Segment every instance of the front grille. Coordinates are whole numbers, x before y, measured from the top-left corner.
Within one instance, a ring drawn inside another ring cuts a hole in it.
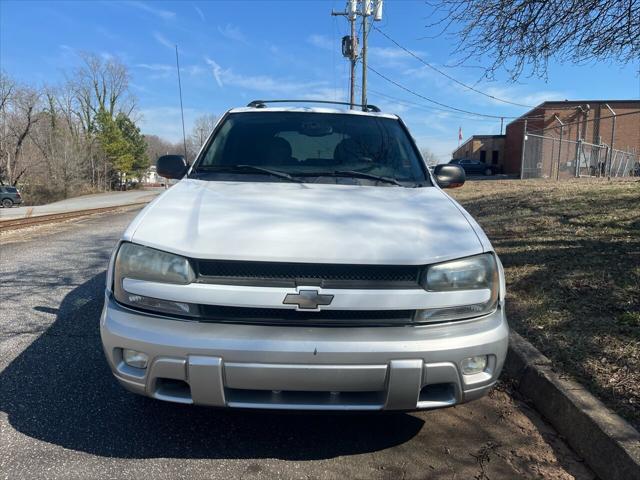
[[[377,326],[404,325],[412,323],[415,310],[391,310],[387,311],[355,310],[340,310],[300,311],[291,309],[267,308],[230,307],[226,306],[200,305],[200,321],[218,322],[290,325],[323,326],[329,325],[356,326],[373,325]]]
[[[199,275],[199,281],[206,283],[235,284],[239,285],[293,287],[300,286],[317,286],[328,288],[418,288],[420,275],[422,271],[422,266],[399,265],[320,264],[300,263],[258,262],[207,260],[195,261]]]

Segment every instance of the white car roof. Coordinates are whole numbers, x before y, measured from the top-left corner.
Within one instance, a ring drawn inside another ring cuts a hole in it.
[[[294,107],[263,107],[259,108],[255,107],[242,107],[230,109],[227,113],[245,113],[249,112],[253,113],[270,112],[294,112],[344,114],[351,115],[370,116],[382,118],[398,119],[398,115],[380,112],[365,111],[358,110],[340,109],[321,107],[303,107],[298,106]]]

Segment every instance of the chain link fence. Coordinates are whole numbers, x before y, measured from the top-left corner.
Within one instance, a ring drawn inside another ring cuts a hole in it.
[[[606,144],[597,145],[583,141],[576,141],[536,134],[525,133],[521,175],[523,179],[536,178],[565,179],[579,177],[619,177],[640,176],[640,155],[637,151],[612,149]]]
[[[640,176],[640,151],[636,148],[629,148],[625,149],[613,148],[600,140],[598,144],[590,143],[581,139],[573,140],[562,136],[567,133],[566,124],[538,131],[527,131],[526,121],[521,162],[521,178],[545,178],[559,180],[580,177],[619,177]]]

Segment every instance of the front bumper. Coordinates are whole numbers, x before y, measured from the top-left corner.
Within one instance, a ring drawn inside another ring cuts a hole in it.
[[[316,410],[406,410],[452,406],[481,397],[493,386],[501,371],[507,350],[508,328],[503,309],[482,318],[446,324],[403,327],[291,327],[191,322],[147,315],[124,307],[107,297],[101,318],[101,335],[106,357],[117,380],[130,391],[163,400],[220,407]],[[484,372],[472,375],[462,375],[460,365],[463,359],[477,355],[489,355],[489,362]],[[122,361],[122,348],[144,352],[150,357],[147,369],[132,368]]]

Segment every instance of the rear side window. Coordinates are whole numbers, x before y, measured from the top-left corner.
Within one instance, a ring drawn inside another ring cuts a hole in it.
[[[221,126],[197,165],[204,167],[242,165],[249,165],[274,169],[292,174],[298,173],[307,175],[338,170],[353,170],[410,182],[423,182],[427,179],[421,158],[416,153],[406,132],[397,119],[361,115],[296,112],[231,113]]]

